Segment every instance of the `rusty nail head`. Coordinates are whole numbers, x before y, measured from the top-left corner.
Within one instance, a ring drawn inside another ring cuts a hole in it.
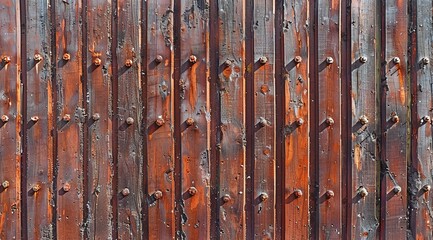
[[[327,199],[329,199],[335,196],[335,193],[331,190],[327,190],[325,194]]]
[[[259,62],[262,64],[268,63],[266,62],[268,61],[267,57],[263,56],[259,58]]]
[[[296,64],[297,63],[301,63],[302,61],[302,57],[300,56],[295,56],[294,60]]]
[[[2,59],[3,62],[7,64],[8,63],[10,63],[11,59],[11,57],[9,56],[3,56]]]
[[[395,57],[392,59],[393,63],[398,64],[400,63],[400,58],[399,57]]]
[[[369,124],[367,123],[369,122],[367,116],[363,115],[359,118],[360,123],[363,125]]]
[[[129,195],[130,194],[130,190],[128,188],[124,188],[123,190],[122,188],[121,194],[125,197]]]
[[[267,200],[269,197],[267,193],[262,193],[260,196],[260,200],[263,202]]]
[[[332,64],[334,61],[332,57],[327,57],[326,60],[327,65],[328,64]]]
[[[32,190],[33,192],[37,192],[41,189],[41,185],[38,183],[36,183],[36,184],[32,186]]]
[[[9,121],[9,117],[6,115],[2,115],[1,117],[1,121],[4,123],[8,122]]]
[[[34,56],[34,60],[39,62],[40,61],[42,60],[42,56],[40,54],[36,53]]]
[[[430,116],[427,115],[422,118],[422,119],[424,123],[429,123],[431,119],[430,120]]]
[[[425,57],[421,59],[421,62],[425,65],[429,64],[429,58]]]
[[[164,125],[165,122],[163,118],[161,117],[163,116],[159,116],[155,122],[157,126],[162,127],[160,126]]]
[[[193,118],[187,118],[186,123],[188,126],[192,126],[194,123],[195,122]]]
[[[6,180],[2,182],[2,187],[5,189],[9,187],[10,185],[9,181]]]
[[[197,193],[197,189],[195,187],[191,187],[188,189],[188,193],[192,196],[193,196]]]
[[[128,117],[126,120],[126,122],[128,125],[132,125],[134,123],[134,119],[132,117]]]
[[[96,57],[93,61],[93,64],[96,66],[100,66],[102,62],[102,60],[101,59],[97,57],[97,59]]]
[[[197,57],[194,55],[190,55],[189,60],[190,63],[196,63],[197,61]]]
[[[226,66],[230,66],[232,63],[232,61],[228,59],[227,60],[226,59],[224,63]]]
[[[297,126],[301,126],[305,123],[304,122],[303,118],[297,118],[296,120],[296,124]]]
[[[125,62],[125,66],[129,68],[130,67],[132,66],[133,62],[131,59],[127,59]]]
[[[154,197],[156,200],[161,199],[163,195],[162,191],[158,190],[154,192]]]
[[[366,188],[364,187],[360,187],[358,190],[358,194],[363,198],[367,196],[368,194],[368,192]]]
[[[393,120],[391,121],[395,123],[399,122],[399,117],[397,115],[393,115],[395,116],[392,116],[391,120]]]
[[[64,53],[63,56],[63,60],[68,61],[69,61],[71,57],[69,53]]]
[[[262,127],[269,126],[270,126],[270,122],[263,117],[260,117],[259,120],[259,122]]]
[[[230,201],[231,199],[230,195],[229,194],[225,194],[222,198],[223,202],[226,203]]]
[[[303,193],[300,189],[296,189],[294,192],[294,196],[297,198],[298,198],[302,197]]]
[[[402,188],[401,187],[397,185],[398,186],[394,186],[393,191],[396,195],[397,194],[401,192],[402,190]]]
[[[328,126],[332,126],[335,122],[334,122],[333,118],[329,117],[327,117],[326,122]]]
[[[39,117],[37,116],[32,116],[31,119],[33,122],[37,122],[39,119]]]
[[[71,187],[69,183],[65,183],[62,188],[64,190],[62,191],[69,192],[71,188]]]
[[[359,59],[360,62],[362,63],[366,63],[368,59],[367,58],[366,56],[361,56]]]
[[[71,118],[70,114],[65,114],[63,117],[63,121],[69,122],[71,119]]]
[[[95,121],[99,120],[100,118],[100,117],[99,113],[96,113],[92,115],[92,119]]]
[[[422,188],[424,192],[429,192],[431,189],[431,185],[426,184],[426,186],[425,184]]]
[[[156,64],[157,63],[161,63],[163,61],[163,57],[161,55],[157,55],[155,59]]]

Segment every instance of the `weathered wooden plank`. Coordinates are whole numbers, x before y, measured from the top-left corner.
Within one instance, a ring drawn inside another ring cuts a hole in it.
[[[147,29],[148,33],[147,40],[147,89],[142,91],[147,91],[147,105],[148,109],[146,117],[147,139],[148,184],[149,212],[149,238],[154,239],[158,238],[165,239],[170,239],[175,237],[175,226],[173,213],[174,205],[174,183],[173,179],[174,163],[173,140],[173,111],[172,106],[173,100],[172,96],[174,89],[173,79],[171,75],[173,70],[172,58],[173,54],[172,50],[173,46],[173,6],[171,1],[149,1],[147,7],[149,9],[147,13]]]
[[[110,40],[111,36],[111,1],[95,0],[87,1],[87,31],[86,35],[88,44],[87,49],[87,60],[87,76],[88,92],[85,94],[88,99],[88,109],[85,110],[88,115],[87,125],[88,129],[88,159],[84,159],[88,165],[86,193],[88,194],[88,202],[84,202],[88,212],[87,217],[84,222],[86,227],[87,235],[99,239],[107,239],[112,237],[113,217],[111,201],[114,193],[112,191],[113,173],[112,136],[112,110],[111,104],[112,87],[111,83],[112,73]]]
[[[117,84],[118,97],[117,101],[118,137],[118,175],[118,214],[118,239],[140,239],[142,228],[141,213],[140,215],[142,194],[141,188],[142,152],[142,138],[139,133],[141,116],[141,80],[139,72],[140,60],[140,53],[139,28],[140,5],[139,1],[125,0],[118,1],[117,40],[117,58],[118,68],[117,73],[118,77]]]
[[[382,239],[397,239],[406,235],[407,219],[406,215],[407,197],[407,161],[406,156],[407,152],[406,147],[408,123],[407,116],[408,87],[407,84],[407,35],[408,18],[407,13],[407,2],[394,0],[386,1],[383,34],[385,46],[381,46],[384,50],[384,60],[384,76],[382,76],[381,108],[382,114],[381,124],[382,132],[385,141],[381,141],[382,147],[384,154],[382,161],[381,196],[381,218],[385,220],[382,225],[381,232]]]
[[[248,176],[253,178],[254,186],[254,233],[255,237],[267,239],[271,239],[275,237],[275,224],[274,217],[275,211],[274,207],[275,201],[274,191],[275,163],[275,121],[274,104],[275,100],[274,75],[274,35],[273,2],[254,1],[254,23],[253,27],[254,35],[254,65],[248,66],[247,71],[254,71],[254,91],[255,95],[254,104],[254,121],[255,126],[254,145],[254,159],[255,163],[254,170],[254,176]]]
[[[285,177],[284,196],[285,236],[291,239],[307,239],[309,235],[309,225],[308,221],[309,215],[309,188],[308,184],[309,168],[309,155],[308,151],[309,141],[308,125],[309,113],[309,78],[307,74],[308,64],[309,60],[307,43],[309,32],[308,26],[306,26],[308,19],[308,2],[299,0],[284,1],[284,16],[283,29],[281,29],[284,33],[284,54],[283,65],[285,75],[276,79],[276,85],[281,86],[278,82],[282,82],[285,91],[284,108],[284,133],[286,137],[284,142],[285,146]]]
[[[32,239],[49,238],[53,237],[53,229],[55,222],[52,221],[54,206],[52,201],[53,197],[52,187],[53,173],[53,137],[51,133],[53,129],[53,88],[51,76],[51,60],[50,55],[51,47],[50,18],[48,1],[26,1],[26,8],[21,10],[26,12],[26,34],[27,40],[26,44],[27,74],[27,80],[24,92],[22,93],[26,95],[26,110],[28,118],[23,120],[27,129],[26,142],[27,150],[26,154],[27,164],[26,168],[27,188],[25,195],[27,198],[27,209],[22,209],[27,212],[27,231],[28,237]]]
[[[56,75],[55,83],[57,92],[55,101],[58,115],[56,117],[58,171],[57,184],[58,193],[57,202],[57,236],[68,236],[74,239],[82,238],[81,225],[83,221],[83,200],[82,196],[83,190],[82,182],[83,174],[82,131],[85,120],[85,115],[84,110],[81,104],[83,96],[81,82],[77,77],[81,75],[82,68],[81,37],[81,28],[80,21],[81,5],[80,1],[76,0],[68,3],[65,2],[56,4],[55,11],[55,23],[56,53],[55,59]]]
[[[354,239],[375,237],[378,224],[378,218],[376,210],[376,175],[378,174],[376,170],[378,155],[376,148],[377,129],[376,110],[377,112],[376,103],[377,96],[376,91],[376,55],[375,38],[376,30],[374,17],[366,17],[370,14],[375,15],[376,7],[376,1],[363,1],[358,0],[352,1],[351,12],[351,62],[346,64],[351,70],[351,111],[346,114],[352,114],[352,122],[349,131],[352,131],[351,148],[351,160],[349,164],[351,165],[351,184],[347,194],[347,204],[351,204],[351,211],[349,223],[346,227],[351,230],[349,238]]]
[[[209,238],[210,221],[209,202],[209,182],[210,178],[209,169],[209,153],[207,144],[208,136],[208,120],[210,116],[209,102],[206,101],[208,92],[207,83],[207,49],[208,11],[208,2],[203,0],[201,1],[187,0],[182,2],[181,10],[182,18],[174,21],[180,21],[181,31],[180,39],[181,49],[181,76],[178,87],[181,87],[180,96],[175,96],[181,98],[180,111],[181,116],[174,117],[180,117],[181,121],[180,129],[182,135],[181,139],[182,143],[181,149],[182,171],[183,225],[182,234],[188,238],[194,239],[199,238]]]
[[[432,17],[432,2],[425,0],[412,1],[409,14],[412,21],[411,26],[415,26],[416,30],[410,32],[409,48],[411,55],[409,60],[410,66],[411,96],[412,94],[411,105],[412,128],[411,139],[411,160],[408,175],[409,210],[410,218],[408,238],[417,239],[432,239],[432,226],[431,222],[432,212],[432,196],[429,190],[432,184],[432,180],[431,169],[433,168],[431,146],[432,148],[432,132],[431,123],[432,97],[433,72],[430,63],[432,55],[432,32],[433,28],[431,19]]]
[[[18,2],[14,0],[2,0],[0,3],[0,29],[3,29],[0,39],[0,90],[2,97],[0,101],[0,182],[0,239],[21,239],[21,230],[19,206],[21,181],[20,183],[20,168],[19,164],[20,150],[20,101],[20,84],[19,74],[21,57],[19,50],[20,43],[19,32],[20,27],[17,15],[17,10]]]
[[[244,103],[244,74],[245,65],[244,44],[243,1],[219,0],[220,15],[219,20],[219,47],[220,51],[219,58],[219,84],[221,100],[221,139],[220,148],[220,189],[221,205],[219,210],[220,218],[220,235],[222,239],[245,239],[244,222],[244,190],[245,142]],[[211,114],[215,114],[213,108]],[[216,61],[214,58],[210,61]],[[215,71],[218,69],[211,69]]]
[[[315,129],[319,131],[318,139],[319,151],[317,162],[319,173],[318,177],[319,189],[319,212],[320,216],[319,225],[314,227],[320,229],[320,238],[339,238],[342,230],[341,208],[341,138],[341,104],[340,93],[341,89],[340,80],[340,72],[339,68],[340,64],[340,1],[336,0],[330,1],[319,1],[318,6],[318,24],[317,28],[318,34],[318,40],[317,44],[318,52],[318,57],[317,61],[318,67],[318,97],[318,114],[319,126]]]

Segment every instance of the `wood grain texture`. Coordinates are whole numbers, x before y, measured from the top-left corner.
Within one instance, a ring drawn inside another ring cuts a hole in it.
[[[253,26],[254,36],[254,65],[249,65],[246,71],[254,71],[254,93],[255,95],[254,104],[254,155],[254,170],[255,172],[253,176],[247,174],[246,178],[253,177],[254,187],[254,238],[271,239],[275,238],[275,220],[274,218],[275,210],[274,206],[275,202],[274,180],[275,174],[275,118],[274,107],[275,99],[274,76],[274,39],[273,2],[269,1],[254,1],[255,6],[253,16],[254,22]],[[262,62],[265,57],[267,62]],[[266,200],[262,196],[267,196]]]
[[[285,113],[284,117],[285,151],[285,178],[284,195],[285,237],[292,239],[306,239],[309,235],[309,210],[309,188],[308,184],[309,168],[309,132],[309,79],[308,75],[309,51],[307,43],[309,35],[309,29],[307,23],[309,18],[308,13],[308,2],[296,0],[284,1],[284,20],[283,24],[284,40],[284,53],[283,66],[285,70],[280,78],[276,78],[276,86],[283,86],[285,92],[284,107]],[[302,191],[302,196],[297,195],[297,191]],[[297,232],[292,230],[297,228]]]
[[[208,127],[210,115],[209,102],[206,101],[208,92],[207,83],[208,70],[207,63],[208,20],[209,16],[208,9],[208,2],[204,0],[197,1],[191,0],[182,1],[181,10],[181,19],[175,19],[175,21],[180,21],[181,31],[180,39],[181,57],[181,76],[178,87],[181,88],[180,95],[181,102],[179,107],[181,116],[174,117],[180,117],[181,125],[176,127],[180,127],[182,146],[181,152],[182,168],[182,194],[183,222],[182,235],[189,239],[205,238],[209,238],[209,222],[210,218],[209,205],[209,184],[210,179],[209,168],[208,133]],[[197,190],[195,195],[190,194],[191,186]],[[188,127],[187,120],[191,119],[194,121],[192,125]],[[196,56],[196,62],[190,60],[191,55]]]
[[[139,27],[140,13],[140,5],[139,1],[125,0],[118,1],[117,40],[117,61],[118,65],[117,78],[117,91],[118,131],[118,190],[117,194],[119,207],[118,214],[118,235],[119,239],[140,239],[143,226],[141,218],[142,181],[142,137],[140,133],[142,115],[141,110],[141,80],[139,72],[140,60],[140,47],[139,34],[141,30]],[[127,118],[132,118],[133,122],[131,125],[127,123]],[[129,191],[129,195],[125,195],[125,191]]]
[[[369,14],[375,15],[376,1],[352,1],[351,10],[351,20],[352,24],[351,39],[351,63],[346,63],[351,70],[351,108],[352,122],[349,130],[352,132],[351,146],[351,169],[352,173],[350,190],[347,195],[348,199],[348,204],[351,204],[351,226],[346,227],[351,229],[351,234],[350,238],[354,239],[365,238],[370,239],[375,237],[378,224],[378,219],[376,205],[376,181],[378,157],[377,148],[378,124],[376,113],[378,109],[376,105],[377,94],[376,90],[376,81],[378,77],[376,74],[376,29],[376,19],[373,17],[365,17]],[[368,195],[364,196],[363,189],[365,189]]]
[[[147,102],[148,110],[146,118],[145,125],[148,134],[147,139],[148,176],[149,202],[149,239],[159,238],[166,239],[173,238],[175,234],[175,226],[173,213],[174,207],[174,181],[173,177],[174,171],[173,132],[173,111],[172,109],[174,88],[172,75],[173,69],[173,14],[173,6],[171,1],[150,1],[148,4],[148,20],[147,27],[148,31],[147,46],[147,57],[146,61],[147,71]],[[162,194],[162,198],[157,199],[155,194],[159,190]],[[163,125],[158,127],[157,121],[159,117],[162,121]],[[162,58],[158,60],[158,55]]]
[[[22,56],[27,58],[27,72],[22,74],[27,74],[27,86],[23,87],[27,90],[23,94],[27,95],[26,109],[28,118],[21,120],[26,123],[27,133],[27,139],[22,139],[26,142],[27,148],[27,171],[26,176],[28,185],[26,194],[27,200],[27,234],[30,239],[52,238],[54,234],[53,229],[55,223],[52,218],[55,205],[53,201],[53,164],[53,137],[51,133],[53,129],[53,83],[51,77],[51,61],[50,54],[51,48],[50,19],[48,2],[34,1],[27,1],[25,10],[27,19],[26,26],[27,43],[22,43],[27,45],[27,56]],[[39,54],[40,59],[34,56]]]
[[[318,141],[319,147],[319,157],[317,160],[319,171],[319,205],[320,221],[319,226],[314,226],[320,228],[320,238],[329,239],[339,238],[342,230],[341,205],[341,141],[340,137],[341,133],[341,104],[340,93],[341,89],[340,76],[340,22],[340,2],[336,0],[330,1],[319,1],[318,6],[318,40],[317,44],[318,52],[318,92],[319,90],[318,113],[319,127],[315,129],[319,131],[319,137]],[[327,58],[332,58],[333,62],[327,62]],[[332,197],[328,197],[331,190],[333,192]],[[334,123],[328,124],[329,120]]]
[[[112,93],[112,85],[111,44],[110,40],[111,36],[111,1],[95,0],[87,1],[87,53],[82,53],[87,55],[87,74],[88,93],[85,94],[88,99],[88,109],[86,109],[88,116],[87,125],[89,133],[88,146],[88,164],[88,170],[87,175],[89,183],[86,190],[90,201],[85,203],[88,213],[88,218],[84,222],[90,238],[105,239],[112,238],[113,216],[111,201],[113,194],[113,178],[112,131],[113,112],[111,99]],[[95,64],[96,59],[100,59],[100,65]],[[95,118],[96,113],[99,117]]]
[[[19,163],[20,159],[20,108],[20,84],[19,73],[21,57],[20,54],[19,21],[16,19],[18,2],[13,0],[2,0],[0,3],[0,29],[3,29],[0,39],[0,91],[2,97],[0,101],[0,116],[7,116],[7,121],[0,120],[0,222],[0,239],[21,239],[21,230],[19,205],[20,197],[20,176],[21,172]],[[6,58],[10,57],[10,63]]]
[[[245,238],[244,221],[244,181],[245,152],[244,91],[244,71],[245,67],[244,42],[244,28],[243,15],[244,7],[242,1],[238,0],[234,1],[220,0],[219,3],[220,14],[219,23],[219,46],[220,50],[219,59],[219,84],[221,100],[221,121],[220,168],[220,199],[221,205],[219,210],[220,222],[221,226],[220,235],[222,239],[238,239]],[[224,196],[229,196],[229,200],[224,203]],[[224,62],[228,60],[228,64]]]
[[[75,239],[83,238],[81,229],[83,220],[83,187],[82,183],[83,177],[83,171],[82,132],[85,120],[84,114],[84,110],[81,104],[83,95],[81,91],[81,82],[78,77],[82,72],[81,31],[80,22],[81,5],[80,1],[73,1],[68,4],[64,3],[55,6],[55,25],[56,51],[55,62],[56,70],[55,81],[57,94],[55,101],[56,112],[57,152],[58,165],[57,190],[57,213],[58,217],[57,226],[57,236],[69,236]],[[64,60],[64,54],[69,54],[70,60]]]
[[[407,217],[406,218],[407,195],[407,146],[406,142],[408,139],[407,131],[409,126],[407,116],[408,116],[407,107],[409,95],[408,92],[407,69],[407,31],[408,27],[407,4],[405,1],[386,1],[385,26],[384,32],[386,44],[385,49],[384,61],[386,61],[385,70],[385,76],[383,77],[382,86],[385,89],[384,96],[385,103],[382,103],[385,108],[380,110],[385,112],[386,124],[381,126],[383,133],[386,137],[386,143],[382,146],[385,153],[385,159],[381,159],[383,176],[382,181],[382,195],[387,197],[381,197],[381,209],[386,204],[386,212],[383,212],[381,217],[385,219],[384,229],[382,233],[386,239],[396,239],[406,235]],[[393,189],[397,186],[401,187],[401,192],[396,194]],[[393,122],[391,118],[395,115],[399,118],[398,122]],[[396,57],[400,59],[399,64],[392,60]]]

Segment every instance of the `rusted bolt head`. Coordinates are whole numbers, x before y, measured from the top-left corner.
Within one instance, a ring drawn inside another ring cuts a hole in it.
[[[366,63],[368,59],[367,58],[366,56],[361,56],[359,59],[360,62],[362,63]]]
[[[40,119],[39,118],[38,116],[32,116],[31,119],[31,121],[36,122]]]
[[[359,197],[360,196],[363,198],[367,196],[368,194],[368,192],[366,188],[364,187],[360,187],[358,190]]]
[[[399,117],[397,115],[393,115],[391,118],[392,122],[396,123],[399,122]]]
[[[34,60],[38,62],[42,60],[43,59],[41,55],[37,53],[34,55]]]
[[[394,186],[393,191],[396,195],[397,194],[401,192],[402,190],[402,188],[401,187],[397,185],[398,186]]]
[[[296,198],[298,198],[302,197],[303,193],[300,189],[296,189],[293,193]]]
[[[72,119],[71,118],[70,114],[65,114],[62,119],[64,120],[62,121],[68,122]]]
[[[327,190],[325,194],[326,198],[329,199],[335,196],[335,193],[331,190]]]
[[[392,59],[393,63],[398,64],[400,63],[400,58],[399,57],[395,57]]]
[[[1,117],[1,121],[4,123],[8,122],[9,121],[9,117],[6,115],[2,115]]]
[[[3,56],[2,59],[2,61],[6,64],[11,62],[11,57],[9,56]]]
[[[164,125],[165,122],[163,118],[161,117],[163,116],[160,116],[156,119],[155,124],[160,127],[163,125]]]
[[[262,193],[260,196],[260,200],[263,202],[267,200],[269,197],[267,193]]]
[[[123,190],[122,188],[121,194],[125,197],[129,195],[130,194],[130,190],[128,188],[124,188]]]
[[[102,62],[102,60],[101,59],[97,57],[97,59],[96,57],[93,61],[93,64],[96,66],[100,66]]]
[[[334,61],[335,60],[331,57],[327,57],[326,59],[326,63],[328,64],[332,64]]]
[[[295,56],[294,60],[296,64],[297,62],[298,64],[302,62],[302,57],[300,56]]]
[[[363,115],[359,118],[359,122],[363,125],[369,124],[367,123],[369,122],[367,116]]]
[[[41,185],[38,183],[37,183],[32,186],[32,190],[33,192],[37,192],[41,189]]]
[[[194,123],[195,122],[193,118],[188,118],[186,119],[186,123],[188,126],[192,126]]]
[[[192,196],[193,196],[197,193],[197,189],[195,187],[191,187],[188,189],[188,193]]]
[[[64,183],[63,187],[62,188],[64,192],[69,192],[71,188],[71,185],[68,183]]]
[[[2,182],[2,186],[4,190],[5,189],[9,187],[10,185],[9,181],[6,180]]]
[[[125,67],[129,67],[128,68],[132,66],[133,62],[131,59],[127,59],[125,62]]]
[[[259,121],[260,126],[265,127],[266,126],[270,126],[270,122],[263,117],[261,117],[260,116]]]
[[[297,126],[302,126],[304,123],[304,119],[302,118],[297,118],[295,122]]]
[[[132,117],[128,117],[126,120],[126,122],[128,125],[132,125],[134,123],[134,119]]]
[[[427,115],[422,118],[423,123],[429,123],[431,120],[430,116]]]
[[[196,63],[197,61],[197,57],[194,55],[190,55],[189,60],[190,63]]]
[[[268,60],[267,57],[263,56],[259,58],[259,62],[262,64],[266,64]]]
[[[429,58],[425,57],[424,56],[421,60],[422,64],[426,65],[429,64]]]
[[[63,60],[68,61],[69,61],[71,57],[69,53],[64,53],[63,56]]]
[[[159,64],[160,63],[163,61],[163,57],[161,55],[157,55],[155,59],[155,62]]]
[[[225,59],[224,65],[227,66],[231,66],[232,65],[232,61],[228,59],[226,61]]]
[[[230,201],[231,199],[230,195],[226,194],[222,197],[223,202],[226,203]]]
[[[100,114],[98,113],[96,113],[92,115],[92,119],[95,121],[99,120],[100,118]]]
[[[327,125],[330,126],[334,125],[335,121],[334,122],[333,118],[329,117],[327,117],[326,122]]]
[[[429,192],[431,189],[431,185],[426,184],[426,185],[423,186],[422,189],[424,192]]]
[[[163,195],[162,191],[158,190],[153,193],[155,194],[153,194],[155,199],[157,200],[162,198],[163,196]]]

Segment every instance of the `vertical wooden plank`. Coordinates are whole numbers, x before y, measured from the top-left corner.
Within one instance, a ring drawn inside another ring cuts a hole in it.
[[[274,14],[273,1],[254,1],[253,27],[254,35],[254,65],[248,66],[247,71],[254,71],[254,94],[255,92],[254,107],[255,132],[254,139],[254,159],[255,163],[253,176],[246,176],[253,178],[254,186],[254,234],[256,238],[273,239],[275,236],[274,206],[275,202],[274,190],[275,164],[275,121],[274,108],[275,100],[274,71]]]
[[[190,0],[182,1],[182,5],[180,10],[182,15],[181,19],[175,19],[175,21],[181,21],[181,40],[181,77],[177,87],[181,88],[180,95],[181,101],[180,108],[181,116],[174,117],[180,117],[181,121],[180,129],[182,135],[181,140],[182,180],[183,233],[185,237],[193,239],[199,238],[209,238],[209,220],[210,216],[209,207],[209,182],[210,178],[209,169],[208,133],[207,133],[210,114],[210,109],[206,100],[208,91],[207,86],[207,54],[206,50],[208,37],[207,35],[208,27],[208,2],[204,0],[198,1]]]
[[[88,92],[85,94],[88,99],[88,124],[89,132],[88,147],[89,151],[88,156],[84,161],[88,161],[88,170],[87,174],[88,180],[87,192],[89,201],[85,203],[88,210],[88,217],[85,221],[89,237],[93,237],[99,239],[105,239],[112,238],[113,219],[112,206],[110,202],[114,193],[112,191],[113,162],[112,147],[112,120],[111,95],[112,91],[111,78],[112,67],[111,62],[111,51],[109,38],[111,38],[111,1],[95,0],[87,1],[87,37],[88,48],[87,55],[87,76]]]
[[[118,235],[119,239],[141,239],[142,224],[140,214],[141,208],[141,194],[142,144],[142,138],[139,133],[141,116],[141,103],[140,99],[141,87],[139,71],[140,61],[140,47],[139,34],[141,29],[137,28],[140,18],[140,4],[138,1],[126,0],[120,0],[118,3],[118,21],[117,46],[118,80],[117,84],[118,96],[118,117],[118,147],[118,168],[118,193],[114,193],[118,195],[118,224],[119,229]]]
[[[381,46],[384,50],[384,76],[382,76],[382,87],[381,111],[383,112],[381,121],[382,133],[386,141],[381,141],[382,147],[384,154],[382,161],[381,196],[381,218],[385,220],[381,229],[382,239],[397,239],[406,235],[407,221],[406,213],[407,201],[407,155],[407,137],[408,123],[407,115],[408,87],[406,77],[407,69],[406,65],[407,59],[407,24],[408,20],[407,11],[407,1],[389,0],[384,7],[386,8],[383,33],[382,37],[385,37],[385,46]]]
[[[220,15],[219,22],[219,47],[220,51],[219,58],[219,82],[221,101],[221,129],[220,172],[220,186],[221,205],[219,211],[220,216],[221,234],[221,239],[241,239],[245,238],[244,224],[244,191],[245,142],[244,103],[244,72],[245,66],[244,41],[244,8],[243,1],[239,0],[232,1],[226,0],[219,0]],[[216,61],[216,59],[211,59],[211,61]],[[212,107],[212,115],[214,111]]]
[[[319,125],[317,129],[319,132],[318,140],[319,150],[317,162],[319,171],[318,181],[319,183],[319,202],[320,224],[317,226],[320,230],[320,237],[325,239],[340,238],[342,229],[341,206],[341,138],[341,100],[340,95],[341,91],[340,76],[340,1],[336,0],[324,0],[318,2],[318,40],[317,44],[318,50],[318,57],[317,61],[318,67],[318,91],[319,95],[318,102],[318,114]]]
[[[307,239],[309,235],[309,188],[308,184],[309,168],[309,155],[308,151],[309,147],[309,80],[308,71],[309,53],[307,41],[309,36],[307,23],[309,18],[308,1],[296,0],[284,1],[284,16],[283,29],[281,29],[284,33],[284,55],[283,64],[285,76],[276,79],[278,87],[283,83],[285,93],[284,106],[284,116],[285,152],[285,176],[284,197],[285,237],[292,239]]]
[[[172,1],[148,1],[147,10],[147,56],[146,63],[147,89],[142,90],[147,92],[147,106],[148,108],[145,125],[147,133],[148,191],[149,197],[149,239],[171,239],[175,237],[174,208],[174,174],[173,129],[174,125],[173,120],[173,108],[172,110],[174,88],[172,75],[173,67],[173,8]]]
[[[351,24],[352,28],[351,39],[352,50],[351,55],[351,106],[352,122],[349,130],[352,132],[351,162],[350,162],[352,174],[351,179],[351,184],[347,194],[347,203],[352,205],[351,210],[351,218],[347,227],[351,232],[351,236],[346,236],[352,239],[363,238],[371,238],[375,236],[378,224],[378,217],[376,211],[376,179],[377,173],[376,169],[378,157],[376,150],[377,131],[376,110],[376,68],[375,45],[376,40],[375,36],[376,32],[375,21],[376,1],[363,1],[357,0],[352,2],[351,15]]]
[[[407,238],[418,239],[432,239],[432,226],[431,222],[432,210],[432,196],[429,190],[432,184],[431,168],[433,168],[431,147],[432,143],[431,112],[432,108],[432,96],[433,72],[431,67],[432,47],[432,2],[425,0],[411,1],[409,16],[412,21],[410,26],[416,27],[416,31],[409,32],[410,35],[409,48],[411,56],[409,60],[410,66],[411,96],[412,94],[411,105],[412,128],[411,137],[411,154],[410,171],[408,174],[409,211],[410,217],[410,234]]]
[[[20,83],[19,74],[21,57],[20,54],[19,21],[18,2],[14,0],[2,0],[0,3],[0,29],[3,29],[0,39],[0,92],[1,96],[0,103],[0,184],[0,239],[21,239],[21,230],[19,205],[20,197],[20,167],[19,163],[20,151],[20,94]]]
[[[27,192],[25,193],[27,198],[27,209],[22,209],[27,212],[28,237],[36,239],[45,238],[53,238],[53,209],[55,203],[52,202],[53,194],[52,190],[53,170],[53,137],[51,133],[53,129],[53,108],[52,89],[50,48],[51,44],[49,7],[47,1],[27,1],[26,8],[21,10],[26,11],[27,21],[27,26],[26,30],[27,38],[26,46],[27,50],[27,74],[27,80],[26,91],[22,94],[26,94],[26,108],[28,119],[23,119],[27,132],[26,140],[27,150],[26,154],[27,158]]]
[[[81,63],[82,56],[81,47],[81,32],[80,21],[81,5],[80,1],[77,0],[70,2],[57,3],[55,8],[56,50],[55,62],[56,68],[56,77],[55,81],[57,94],[56,102],[57,114],[56,118],[58,166],[57,190],[57,236],[68,236],[75,239],[82,238],[81,226],[83,219],[83,201],[82,194],[83,190],[82,181],[83,173],[82,166],[83,162],[82,143],[82,131],[85,120],[85,113],[81,104],[83,95],[81,91],[81,82],[77,77],[82,73]]]

